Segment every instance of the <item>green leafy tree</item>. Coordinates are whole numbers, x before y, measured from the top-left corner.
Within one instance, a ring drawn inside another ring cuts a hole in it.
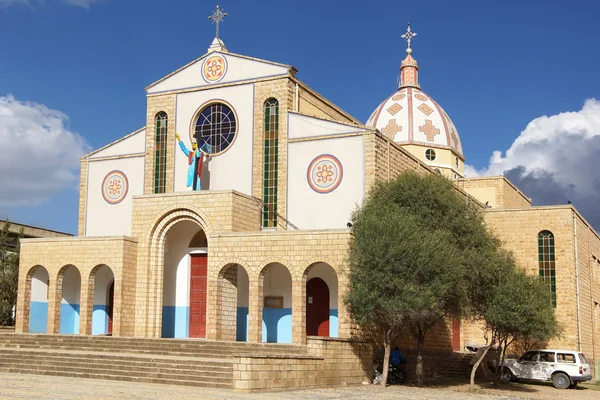
[[[11,245],[11,239],[9,233],[10,224],[8,219],[4,224],[0,234],[0,326],[5,325],[11,326],[14,325],[13,311],[16,304],[17,297],[18,277],[19,255],[19,243],[17,239],[15,247]]]
[[[498,243],[487,231],[480,213],[469,199],[458,192],[451,182],[437,175],[423,176],[407,171],[391,182],[381,182],[376,185],[364,205],[353,214],[353,238],[350,245],[349,289],[345,301],[355,322],[362,328],[363,333],[383,344],[385,349],[382,384],[386,383],[391,344],[396,340],[402,328],[407,327],[414,336],[417,356],[415,375],[417,384],[423,383],[423,353],[426,336],[433,326],[449,316],[459,317],[469,311],[470,269],[486,261],[484,249],[494,249]]]
[[[494,260],[488,265],[489,269],[481,274],[478,287],[472,290],[480,298],[475,304],[476,313],[485,323],[487,346],[473,366],[471,373],[470,385],[474,387],[475,372],[491,347],[497,347],[496,365],[502,365],[508,348],[513,342],[518,341],[544,343],[554,337],[561,331],[556,319],[548,288],[537,277],[528,275],[517,267],[512,255],[506,252],[500,252]],[[501,368],[496,368],[495,382],[497,382],[501,372]]]

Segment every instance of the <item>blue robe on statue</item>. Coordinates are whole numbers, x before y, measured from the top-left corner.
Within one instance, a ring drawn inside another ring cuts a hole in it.
[[[179,145],[181,149],[188,159],[188,165],[189,163],[186,187],[192,187],[194,180],[194,174],[197,173],[198,175],[196,186],[193,190],[201,190],[201,170],[197,168],[202,168],[202,164],[197,166],[197,162],[202,162],[203,154],[198,148],[195,152],[195,154],[184,145],[183,141],[179,141]],[[203,150],[208,151],[209,145],[203,145]]]

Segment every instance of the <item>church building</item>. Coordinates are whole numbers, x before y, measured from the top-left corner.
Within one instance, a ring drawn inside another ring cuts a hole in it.
[[[525,269],[547,281],[559,319],[565,326],[565,334],[551,344],[556,347],[583,350],[592,364],[600,361],[600,240],[598,234],[572,206],[533,207],[530,200],[504,177],[469,178],[464,175],[465,158],[457,129],[444,109],[418,85],[419,67],[410,47],[414,33],[408,28],[406,58],[401,62],[401,84],[376,108],[367,122],[363,124],[298,79],[293,66],[232,53],[217,35],[206,54],[146,87],[146,122],[143,127],[81,158],[78,237],[30,239],[22,240],[16,330],[20,333],[34,333],[192,339],[262,343],[287,343],[344,354],[358,372],[339,371],[328,383],[361,382],[370,374],[359,366],[370,362],[371,351],[356,351],[350,315],[342,300],[348,287],[347,262],[351,214],[378,180],[390,180],[407,169],[426,174],[439,173],[453,181],[466,199],[480,205],[488,224]],[[464,351],[464,343],[484,341],[477,324],[466,321],[447,321],[426,345],[431,352]]]

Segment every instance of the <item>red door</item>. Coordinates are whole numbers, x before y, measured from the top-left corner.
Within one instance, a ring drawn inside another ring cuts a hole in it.
[[[461,324],[459,319],[453,318],[452,321],[452,343],[453,351],[461,351],[461,345],[460,328]]]
[[[108,293],[108,304],[107,308],[108,320],[108,329],[107,333],[108,335],[112,335],[113,325],[113,319],[114,297],[114,280],[110,285]]]
[[[330,298],[329,289],[326,283],[321,278],[312,278],[307,282],[306,293],[306,307],[307,335],[312,336],[330,336],[329,327],[329,308]]]
[[[206,338],[206,314],[207,292],[207,254],[191,255],[190,292],[190,316],[189,337],[194,338]]]

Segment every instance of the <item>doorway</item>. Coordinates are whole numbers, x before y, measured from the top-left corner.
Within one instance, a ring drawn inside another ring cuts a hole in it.
[[[329,310],[330,298],[329,288],[324,280],[320,278],[312,278],[307,282],[306,291],[306,319],[307,323],[306,332],[307,336],[330,336]]]
[[[207,254],[191,254],[190,282],[190,309],[189,338],[206,338],[206,319],[207,297]]]

